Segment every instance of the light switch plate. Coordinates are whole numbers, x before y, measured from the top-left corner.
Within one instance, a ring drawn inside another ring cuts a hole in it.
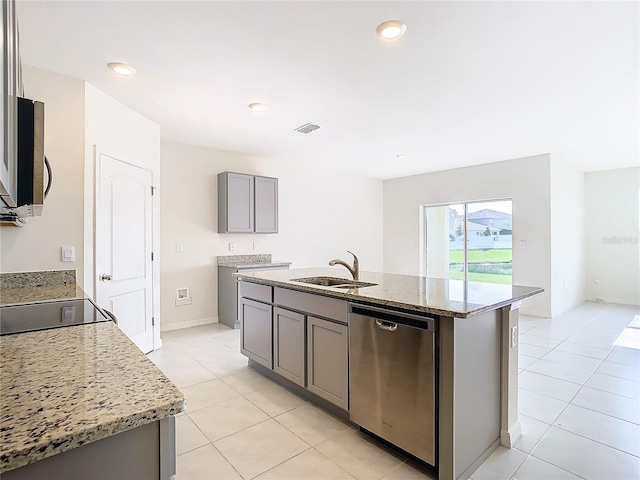
[[[75,248],[72,246],[62,246],[61,249],[61,261],[64,262],[74,262],[75,260]]]

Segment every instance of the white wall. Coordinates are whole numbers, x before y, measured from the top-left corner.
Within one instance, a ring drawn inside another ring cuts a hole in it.
[[[160,184],[160,127],[146,118],[87,83],[85,89],[86,116],[85,123],[85,157],[86,173],[84,177],[84,224],[85,276],[84,289],[95,298],[95,279],[96,275],[94,271],[95,231],[94,227],[96,168],[99,155],[104,154],[114,158],[151,171],[154,184]],[[153,281],[154,285],[153,312],[157,325],[161,325],[160,306],[160,267],[157,260],[153,266]],[[160,246],[160,202],[157,194],[153,198],[153,251],[158,253]],[[158,327],[154,331],[154,349],[160,345],[160,333]]]
[[[293,262],[292,268],[320,266],[337,257],[349,260],[348,249],[357,253],[362,271],[380,271],[382,267],[382,181],[342,175],[320,170],[297,169],[261,159],[250,158],[206,148],[162,142],[162,181],[160,185],[161,216],[161,304],[164,328],[175,328],[177,324],[187,322],[191,324],[217,320],[217,274],[216,259],[217,255],[272,253],[273,259]],[[229,171],[279,177],[279,234],[217,234],[217,173]],[[176,288],[189,287],[193,305],[175,307]],[[236,244],[233,253],[228,250],[228,242]],[[183,253],[176,252],[176,243],[182,245]],[[252,250],[253,242],[259,242],[259,250]]]
[[[585,289],[586,261],[585,220],[585,210],[584,193],[585,187],[584,172],[578,170],[555,154],[551,154],[551,274],[552,316],[557,316],[584,301],[586,297]]]
[[[587,273],[587,297],[591,299],[599,298],[609,302],[636,305],[640,305],[640,262],[638,237],[639,235],[640,167],[587,173],[585,177],[586,229]]]
[[[417,275],[421,273],[423,257],[421,250],[421,205],[506,198],[513,198],[513,284],[543,287],[545,292],[525,300],[521,309],[522,313],[547,317],[551,315],[550,164],[550,155],[537,156],[464,168],[442,171],[384,181],[384,272]],[[519,247],[521,239],[527,243],[525,248]]]
[[[83,234],[84,118],[84,82],[76,79],[24,65],[23,70],[25,97],[45,102],[45,153],[52,167],[54,181],[50,192],[45,202],[42,216],[28,219],[24,227],[0,227],[1,246],[0,271],[5,272],[76,269],[78,284],[83,285]],[[60,246],[75,246],[76,262],[61,262]]]

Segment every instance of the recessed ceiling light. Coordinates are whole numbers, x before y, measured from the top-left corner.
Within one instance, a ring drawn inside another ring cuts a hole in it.
[[[248,105],[250,109],[256,112],[264,112],[268,109],[267,105],[266,105],[262,103],[252,103]]]
[[[407,155],[405,154],[397,154],[396,157],[397,159],[402,160],[407,159]]]
[[[376,32],[380,37],[386,40],[396,39],[405,33],[407,26],[403,22],[396,20],[390,20],[382,23],[377,27]]]
[[[132,66],[122,63],[113,62],[108,64],[109,68],[116,73],[123,76],[131,76],[135,74],[136,70]]]

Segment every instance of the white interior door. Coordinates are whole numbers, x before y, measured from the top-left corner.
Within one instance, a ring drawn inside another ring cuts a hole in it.
[[[96,214],[96,294],[98,305],[110,311],[117,317],[119,327],[144,353],[153,350],[152,306],[152,172],[101,154],[99,158],[98,195]]]

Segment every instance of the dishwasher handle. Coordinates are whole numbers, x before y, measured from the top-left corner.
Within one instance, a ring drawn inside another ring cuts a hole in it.
[[[403,325],[412,327],[423,330],[433,331],[437,331],[437,321],[435,317],[424,315],[418,315],[397,311],[368,306],[349,303],[349,315],[358,315],[375,319],[378,326],[383,329],[394,331],[398,325]],[[394,328],[386,328],[394,326]]]
[[[384,330],[391,331],[391,332],[396,331],[398,327],[397,323],[375,319],[375,322],[378,327]]]

